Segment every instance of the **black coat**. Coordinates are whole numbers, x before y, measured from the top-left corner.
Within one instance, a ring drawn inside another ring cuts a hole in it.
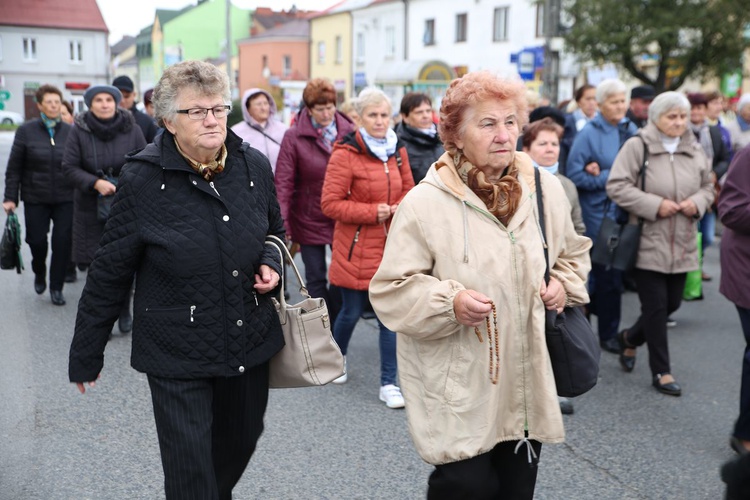
[[[159,128],[155,120],[149,115],[139,110],[134,105],[130,110],[134,117],[137,125],[141,128],[142,132],[147,143],[151,143],[159,132]]]
[[[136,125],[133,116],[127,111],[118,109],[117,113],[123,115],[124,120],[121,124],[121,130],[110,140],[104,141],[93,134],[84,117],[85,113],[77,116],[65,148],[62,165],[64,173],[75,188],[74,205],[73,244],[72,261],[81,264],[89,264],[93,259],[104,229],[104,223],[97,219],[97,198],[99,194],[93,187],[95,182],[111,172],[114,177],[118,177],[125,162],[125,155],[132,151],[142,149],[146,144],[141,131]]]
[[[37,118],[26,122],[17,129],[7,165],[5,185],[4,201],[12,201],[18,206],[20,188],[20,199],[27,203],[42,204],[55,204],[73,201],[73,188],[64,175],[62,168],[62,161],[64,149],[72,126],[62,122],[55,126],[54,142],[50,139],[50,135],[42,120]]]
[[[283,224],[275,194],[272,171],[268,159],[229,130],[225,144],[228,152],[225,168],[210,184],[197,174],[177,151],[172,134],[166,131],[142,151],[129,157],[121,176],[113,207],[96,257],[91,266],[80,301],[69,361],[69,377],[72,382],[94,381],[102,368],[105,346],[135,273],[136,280],[131,364],[136,370],[161,377],[194,378],[237,375],[270,359],[284,344],[280,324],[269,294],[254,294],[254,275],[264,263],[281,272],[279,252],[264,245],[266,234],[273,234],[284,238]]]
[[[430,167],[445,151],[441,139],[437,134],[433,137],[416,130],[402,122],[396,125],[394,129],[397,135],[401,140],[406,148],[411,169],[415,185],[419,183],[425,176]]]

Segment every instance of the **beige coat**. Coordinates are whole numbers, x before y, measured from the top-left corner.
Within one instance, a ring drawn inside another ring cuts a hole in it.
[[[668,153],[663,146],[659,131],[652,122],[637,133],[646,142],[649,152],[649,163],[646,170],[645,191],[641,190],[639,171],[643,162],[643,143],[637,135],[626,142],[618,154],[609,176],[606,188],[609,197],[623,209],[630,213],[630,223],[636,223],[639,216],[644,220],[636,268],[670,274],[692,271],[699,268],[696,239],[698,221],[713,202],[714,194],[710,163],[690,130],[685,132],[674,154]],[[665,198],[679,203],[688,198],[694,201],[700,213],[691,219],[680,213],[668,218],[657,217],[660,204]]]
[[[470,458],[491,450],[498,442],[522,440],[528,430],[528,438],[548,443],[563,442],[564,430],[544,335],[545,309],[539,292],[545,270],[542,240],[537,216],[533,165],[527,154],[516,152],[523,194],[521,203],[506,228],[490,214],[482,201],[461,181],[448,152],[437,161],[447,165],[437,170],[433,164],[424,180],[407,194],[394,216],[382,263],[370,284],[370,299],[379,318],[388,327],[398,333],[399,375],[411,434],[421,458],[432,464],[442,464]],[[560,183],[551,174],[541,171],[552,273],[565,287],[569,306],[589,302],[584,283],[590,267],[590,239],[576,235],[570,216],[570,205]],[[493,386],[489,374],[489,350],[485,326],[481,327],[484,343],[480,343],[472,328],[457,323],[453,307],[454,296],[463,289],[473,289],[491,297],[497,307],[500,361],[499,382]]]

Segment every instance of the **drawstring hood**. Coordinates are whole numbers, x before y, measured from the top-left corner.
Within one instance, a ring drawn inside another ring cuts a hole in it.
[[[446,151],[432,166],[423,181],[450,194],[461,202],[463,214],[464,257],[462,262],[469,263],[469,208],[481,214],[494,222],[510,235],[513,229],[518,226],[526,213],[534,208],[527,203],[535,189],[534,168],[531,158],[523,152],[516,152],[513,161],[514,168],[517,172],[519,184],[520,198],[514,213],[520,217],[511,217],[506,224],[492,214],[484,202],[467,185],[462,179],[452,155]]]

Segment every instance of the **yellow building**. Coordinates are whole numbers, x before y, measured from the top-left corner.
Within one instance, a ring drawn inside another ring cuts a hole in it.
[[[335,7],[323,12],[319,15],[310,19],[310,72],[311,78],[325,78],[331,81],[337,90],[337,100],[339,104],[353,95],[352,58],[352,18],[350,10],[347,6],[348,2],[344,2]]]

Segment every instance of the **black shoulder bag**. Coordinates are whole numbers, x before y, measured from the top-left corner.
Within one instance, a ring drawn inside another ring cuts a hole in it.
[[[599,232],[594,242],[591,254],[592,263],[603,266],[608,270],[612,268],[622,271],[629,271],[635,267],[637,260],[643,223],[644,219],[639,217],[636,224],[629,224],[626,219],[622,224],[607,215],[612,200],[608,198],[604,208],[604,215]],[[643,162],[639,172],[641,179],[641,190],[645,191],[645,176],[648,163],[648,148],[642,138],[644,150]]]
[[[559,314],[554,310],[545,309],[546,314],[545,337],[555,379],[558,396],[573,397],[586,393],[597,384],[601,349],[596,335],[580,307],[565,307],[563,312]],[[547,244],[541,182],[539,171],[535,169],[536,192],[540,226],[542,234],[546,266],[545,275],[545,283],[550,284],[550,268]]]

